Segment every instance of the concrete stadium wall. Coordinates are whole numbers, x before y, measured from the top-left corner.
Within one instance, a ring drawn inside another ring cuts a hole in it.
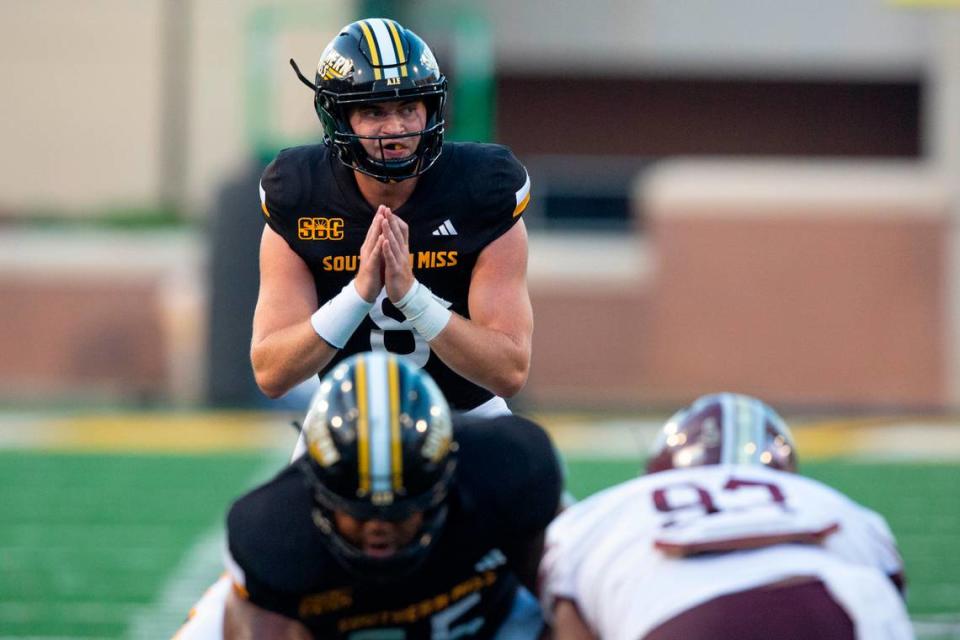
[[[954,285],[949,277],[951,220],[946,187],[922,164],[893,162],[861,164],[811,161],[784,162],[716,160],[663,162],[637,185],[635,198],[646,214],[649,268],[626,283],[570,286],[538,278],[530,283],[537,320],[534,369],[526,394],[536,404],[683,402],[700,393],[723,390],[754,393],[778,402],[807,405],[946,407],[954,403],[950,356],[955,338],[949,307]]]
[[[211,204],[220,185],[247,164],[254,153],[250,123],[257,114],[269,118],[278,135],[309,139],[319,134],[308,91],[297,81],[286,60],[294,56],[309,73],[327,40],[355,13],[353,0],[314,0],[308,3],[261,0],[85,0],[40,0],[0,3],[0,80],[4,87],[4,118],[0,119],[0,137],[5,151],[0,180],[0,217],[15,217],[39,211],[82,217],[100,209],[159,206],[166,197],[181,201],[188,215],[201,218]],[[251,34],[256,25],[272,36],[256,43]]]
[[[0,2],[0,76],[6,99],[0,129],[6,157],[0,176],[0,215],[42,210],[83,215],[98,208],[155,206],[165,196],[185,199],[191,213],[202,215],[212,203],[217,187],[243,167],[254,151],[250,138],[251,111],[259,100],[270,109],[271,122],[282,136],[313,140],[319,132],[304,88],[293,78],[286,61],[291,55],[309,70],[333,31],[356,15],[358,2],[343,0],[142,0],[134,3],[115,0]],[[822,79],[834,77],[914,79],[930,64],[930,23],[926,14],[868,0],[774,3],[653,0],[607,0],[585,3],[527,2],[496,0],[482,5],[490,23],[498,72],[598,77],[691,75],[724,78],[731,74]],[[457,4],[432,0],[404,8],[442,43],[448,29],[435,16],[453,17]],[[264,26],[275,19],[274,39],[254,44],[249,34],[255,25]],[[271,79],[255,96],[251,85],[254,70]]]
[[[204,249],[196,236],[181,233],[159,234],[112,232],[30,232],[0,229],[0,306],[3,310],[0,355],[0,405],[77,406],[94,403],[195,405],[203,400],[205,374],[207,277]]]
[[[537,319],[533,373],[522,400],[545,404],[669,402],[712,388],[735,388],[803,402],[944,404],[960,402],[954,357],[959,352],[953,329],[960,314],[955,231],[941,187],[921,165],[769,165],[720,161],[705,164],[665,163],[637,191],[649,223],[643,235],[621,238],[615,249],[588,237],[560,244],[560,253],[530,273]],[[94,208],[155,203],[166,191],[171,159],[160,154],[172,128],[185,127],[187,143],[178,149],[184,194],[194,211],[207,211],[216,191],[252,155],[244,113],[247,76],[254,62],[276,69],[272,108],[286,135],[314,135],[316,119],[284,60],[292,54],[308,69],[329,33],[352,15],[354,2],[193,1],[185,42],[191,65],[182,78],[181,115],[169,114],[164,73],[164,11],[171,3],[44,0],[0,4],[0,76],[9,99],[0,127],[6,158],[0,177],[0,217],[38,209],[83,215]],[[957,75],[953,22],[865,0],[848,0],[813,8],[803,2],[761,9],[746,0],[731,3],[609,0],[556,11],[555,3],[489,2],[499,69],[521,74],[562,69],[670,77],[673,73],[797,77],[932,78],[930,94],[953,96],[924,106],[925,120],[943,124],[926,132],[926,146],[950,158],[956,184],[955,108],[960,91],[939,89],[938,78]],[[0,338],[0,401],[48,400],[81,393],[118,400],[197,402],[204,375],[205,251],[196,237],[176,242],[133,236],[43,238],[5,229],[0,230],[0,297],[5,319]],[[266,50],[248,50],[248,22],[254,11],[279,6],[308,6],[331,17],[326,26],[292,22]],[[929,31],[944,23],[943,70],[931,74]],[[533,236],[531,262],[553,242]],[[550,139],[570,139],[569,129],[559,128]],[[744,24],[763,38],[744,38]],[[673,142],[659,153],[684,151]]]

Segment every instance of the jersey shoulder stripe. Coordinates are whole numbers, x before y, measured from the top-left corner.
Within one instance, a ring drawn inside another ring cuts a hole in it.
[[[319,144],[283,149],[265,169],[261,177],[259,188],[261,211],[266,223],[281,235],[294,223],[297,212],[303,208],[316,187],[315,182],[323,179],[330,172],[321,170],[328,158],[329,150],[325,145]]]
[[[444,154],[449,150],[452,157],[450,169],[466,183],[464,213],[461,219],[464,228],[460,229],[461,234],[486,237],[485,245],[491,242],[511,228],[522,215],[530,202],[531,182],[525,167],[506,146],[494,144],[466,143],[451,143],[450,148],[445,147]]]
[[[530,187],[531,185],[529,175],[526,174],[525,182],[515,194],[516,206],[513,213],[513,217],[515,218],[523,213],[529,203],[530,195]]]

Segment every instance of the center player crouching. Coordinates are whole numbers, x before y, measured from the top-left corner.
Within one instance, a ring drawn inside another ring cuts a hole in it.
[[[224,618],[224,638],[537,638],[543,621],[532,593],[546,525],[557,511],[561,487],[559,463],[547,434],[535,424],[516,415],[452,425],[449,407],[431,378],[399,357],[372,352],[347,359],[325,377],[303,424],[309,452],[269,482],[235,502],[228,516],[229,569],[234,583]]]

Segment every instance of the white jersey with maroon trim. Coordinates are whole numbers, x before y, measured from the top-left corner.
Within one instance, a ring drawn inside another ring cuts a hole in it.
[[[808,478],[753,465],[720,465],[666,471],[637,478],[599,493],[565,510],[550,526],[541,570],[542,598],[547,615],[558,597],[574,600],[585,620],[601,638],[635,640],[678,613],[720,596],[800,576],[819,577],[854,620],[860,634],[877,625],[909,630],[905,609],[890,577],[902,575],[902,563],[889,528],[881,515],[859,505],[832,488]]]

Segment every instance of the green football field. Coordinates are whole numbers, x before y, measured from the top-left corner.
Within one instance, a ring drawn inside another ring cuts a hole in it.
[[[30,449],[0,450],[0,638],[164,638],[172,635],[191,604],[218,575],[221,522],[230,499],[273,473],[284,460],[280,452],[257,453],[177,454],[45,452]],[[960,464],[878,463],[832,460],[805,463],[802,471],[835,487],[886,515],[897,536],[906,562],[909,582],[908,604],[921,638],[960,638],[960,558],[955,551],[960,535],[960,500],[957,491]],[[571,492],[579,497],[635,475],[638,462],[613,459],[567,457]]]

